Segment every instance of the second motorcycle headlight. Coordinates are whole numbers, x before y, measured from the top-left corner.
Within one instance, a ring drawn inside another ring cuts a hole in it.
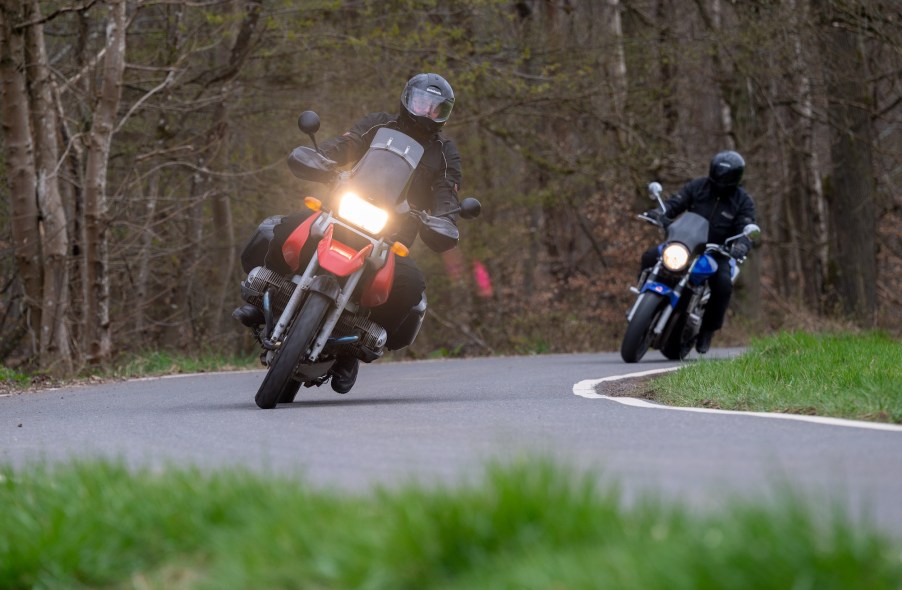
[[[677,243],[671,243],[666,246],[662,253],[662,260],[664,265],[668,270],[677,272],[683,270],[687,266],[689,259],[689,251],[683,244]]]
[[[347,192],[341,198],[338,213],[340,217],[358,226],[371,233],[379,233],[386,225],[388,218],[388,214],[383,210],[368,202],[353,192]]]

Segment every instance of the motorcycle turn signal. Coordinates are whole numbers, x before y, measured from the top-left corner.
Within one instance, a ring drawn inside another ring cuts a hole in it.
[[[394,242],[390,249],[393,253],[399,256],[404,257],[409,256],[409,249],[405,245],[400,242]]]
[[[322,208],[322,202],[314,197],[310,196],[304,197],[304,203],[306,207],[314,211],[320,211]]]

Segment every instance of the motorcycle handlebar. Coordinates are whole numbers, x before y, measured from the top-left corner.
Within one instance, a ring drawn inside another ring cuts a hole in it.
[[[655,219],[644,214],[638,214],[637,217],[638,218],[658,227],[664,228],[663,223],[659,220]]]

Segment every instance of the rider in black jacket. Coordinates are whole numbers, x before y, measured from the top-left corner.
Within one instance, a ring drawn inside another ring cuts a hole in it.
[[[380,112],[366,115],[344,134],[323,143],[322,152],[334,167],[353,165],[365,154],[378,130],[383,127],[399,130],[412,137],[424,147],[424,152],[413,175],[407,194],[411,206],[436,216],[445,216],[456,223],[458,214],[446,213],[458,209],[458,195],[462,176],[459,152],[453,142],[440,133],[451,112],[454,102],[453,90],[445,78],[433,73],[422,73],[410,78],[402,92],[398,116]],[[396,257],[394,281],[387,302],[371,310],[370,318],[385,328],[388,334],[386,346],[390,351],[412,344],[425,314],[425,280],[423,274],[410,257]],[[306,210],[285,216],[272,227],[273,221],[269,220],[273,237],[262,261],[260,249],[249,243],[242,254],[242,263],[245,273],[262,264],[275,271],[284,274],[291,272],[281,255],[281,246],[297,226],[314,212]],[[331,385],[336,392],[345,393],[350,390],[356,380],[359,359],[351,356],[340,356],[332,369]],[[234,311],[233,317],[250,327],[263,323],[262,313],[255,307],[247,303]],[[394,238],[409,247],[417,237],[418,225],[414,219],[409,219]]]
[[[745,162],[741,155],[734,151],[725,151],[717,154],[711,159],[708,176],[691,180],[665,202],[666,213],[657,208],[646,212],[647,216],[661,220],[666,225],[684,211],[690,211],[705,217],[709,222],[708,242],[722,244],[728,238],[741,233],[747,224],[755,223],[755,205],[751,197],[740,185],[745,167]],[[721,328],[733,292],[728,261],[720,255],[715,255],[719,260],[717,273],[709,279],[711,294],[696,343],[696,349],[701,355],[708,351],[715,331]],[[752,242],[744,236],[731,243],[731,254],[734,258],[743,259],[751,249]],[[642,255],[642,268],[649,268],[657,262],[658,250],[655,246]]]

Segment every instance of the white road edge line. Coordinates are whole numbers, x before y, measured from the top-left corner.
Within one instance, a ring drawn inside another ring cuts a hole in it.
[[[677,366],[650,370],[596,379],[584,380],[574,384],[572,390],[575,395],[590,399],[605,399],[629,406],[637,407],[703,413],[737,415],[802,421],[828,425],[898,432],[902,432],[902,426],[891,424],[860,421],[826,417],[791,414],[760,412],[748,412],[702,408],[667,406],[646,401],[638,398],[609,396],[596,393],[595,386],[600,383],[652,375],[677,370],[682,367]]]

